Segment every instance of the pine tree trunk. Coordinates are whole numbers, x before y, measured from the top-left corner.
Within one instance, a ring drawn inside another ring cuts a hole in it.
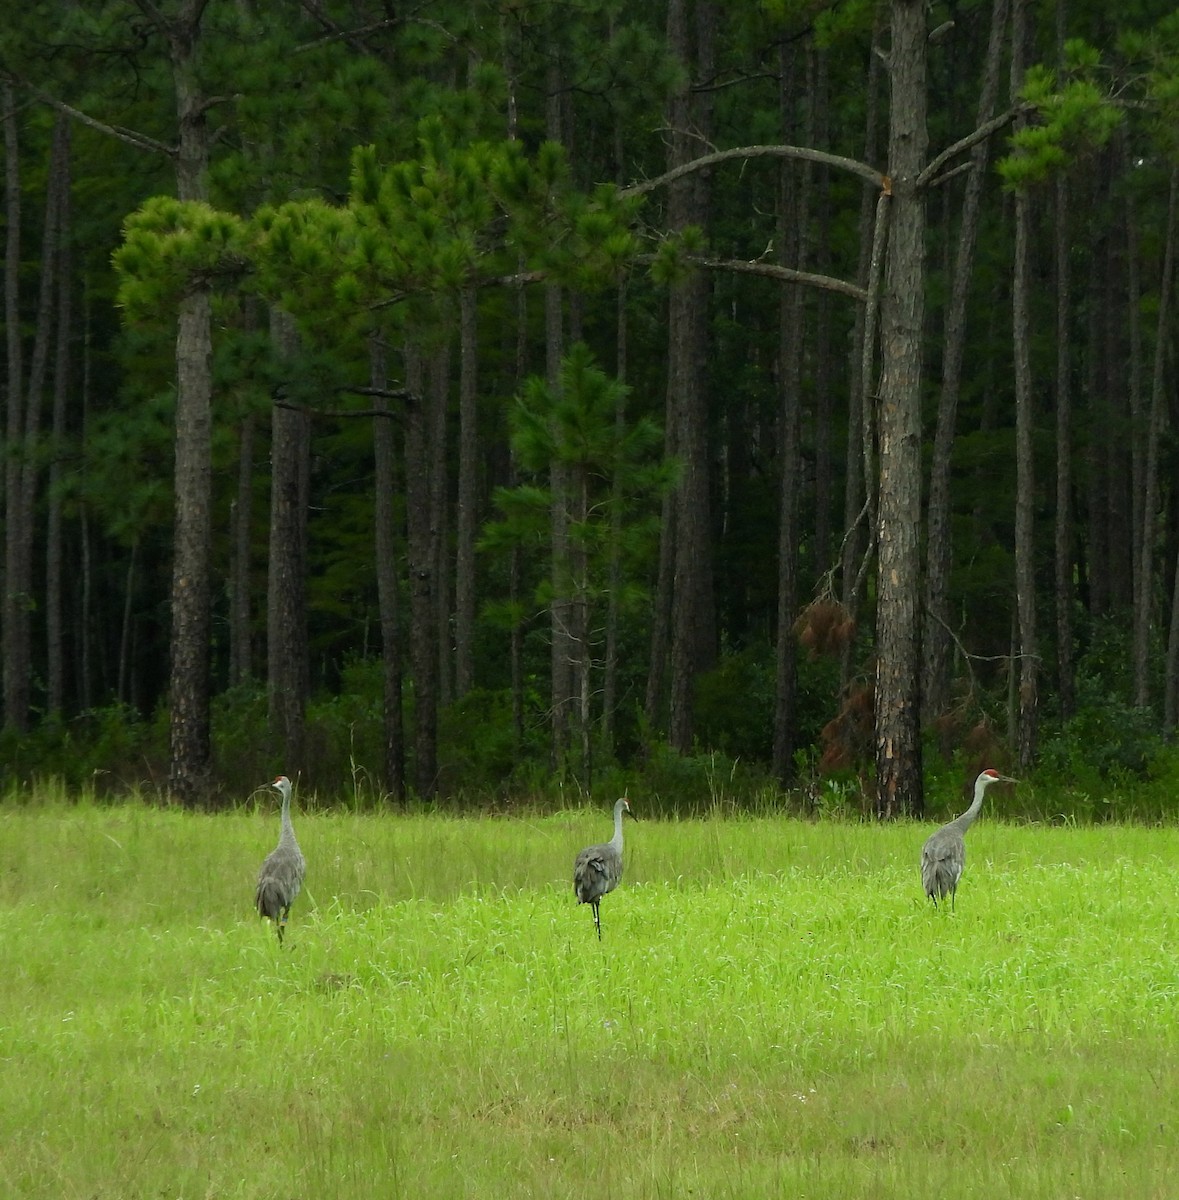
[[[1142,366],[1144,359],[1142,343],[1141,286],[1139,224],[1134,188],[1125,188],[1125,325],[1128,336],[1129,354],[1125,366],[1126,388],[1129,407],[1130,430],[1132,515],[1131,520],[1132,543],[1131,548],[1132,575],[1136,589],[1141,575],[1141,552],[1143,528],[1143,505],[1147,433],[1144,422],[1142,387]],[[1132,155],[1123,126],[1119,157],[1124,170]]]
[[[229,679],[231,684],[238,685],[250,680],[253,674],[250,597],[254,457],[253,453],[255,422],[254,414],[246,414],[241,420],[238,430],[238,472],[236,494],[231,513],[232,552],[230,583],[230,654]]]
[[[779,304],[780,453],[777,623],[775,705],[772,750],[772,771],[781,784],[789,783],[794,774],[795,731],[797,724],[797,651],[793,625],[798,605],[799,477],[801,461],[802,355],[804,328],[804,296],[802,287],[785,285],[780,293]],[[777,238],[787,265],[792,258],[798,271],[808,271],[809,244],[806,232],[810,218],[809,206],[812,171],[810,165],[785,162],[779,169]],[[779,88],[783,141],[788,145],[796,140],[792,109],[795,105],[794,54],[784,42],[779,51]],[[812,144],[813,128],[804,132],[801,144]]]
[[[170,792],[185,805],[195,805],[208,794],[210,753],[210,638],[212,314],[209,284],[195,281],[179,304],[176,350],[177,388],[175,407],[175,526],[171,602],[170,697]],[[205,98],[198,81],[200,25],[205,9],[204,0],[183,0],[180,15],[171,23],[152,8],[150,16],[168,44],[177,106],[178,132],[175,163],[178,197],[182,200],[206,200],[210,143]]]
[[[1146,708],[1150,701],[1151,636],[1154,612],[1154,565],[1158,528],[1160,446],[1166,411],[1166,362],[1170,335],[1169,322],[1175,255],[1176,218],[1179,207],[1179,169],[1173,169],[1171,175],[1162,272],[1160,277],[1154,360],[1145,456],[1139,570],[1134,599],[1134,677],[1135,705]]]
[[[665,727],[666,679],[670,640],[670,620],[676,536],[676,497],[673,489],[665,495],[661,504],[660,538],[652,604],[649,663],[644,698],[644,718],[648,737],[653,737],[657,731]],[[676,432],[673,416],[673,401],[669,391],[665,403],[664,455],[671,460],[676,456]],[[651,746],[647,745],[644,750],[649,753]]]
[[[434,621],[436,639],[438,704],[443,707],[453,700],[453,645],[451,637],[451,558],[446,552],[449,539],[449,526],[447,452],[447,432],[446,427],[451,369],[451,345],[448,339],[436,348],[431,358],[428,377],[429,407],[428,443],[431,460],[429,470],[430,537],[436,611]]]
[[[19,455],[10,458],[8,469],[15,480],[9,495],[16,500],[6,519],[3,658],[5,728],[18,732],[27,731],[31,693],[32,660],[31,647],[32,615],[35,607],[33,561],[41,418],[51,349],[53,344],[61,193],[69,185],[65,159],[68,151],[68,118],[59,114],[54,129],[47,185],[38,301],[34,317],[35,334],[28,375],[25,408],[17,440],[9,442],[9,450],[19,446]]]
[[[572,539],[570,545],[571,602],[570,607],[570,647],[573,664],[573,688],[577,703],[576,718],[578,777],[588,793],[592,785],[592,716],[590,704],[592,665],[590,641],[588,588],[588,563],[584,540]],[[571,520],[575,527],[584,528],[589,514],[588,468],[583,460],[571,465],[569,473],[569,495]]]
[[[384,786],[398,802],[404,801],[406,792],[404,726],[402,713],[403,695],[402,642],[400,627],[400,603],[396,556],[395,497],[397,489],[394,421],[392,417],[376,416],[374,420],[374,548],[382,644],[383,680]],[[387,386],[386,348],[380,336],[370,338],[370,383],[375,392],[374,407],[378,412],[390,411],[388,398],[380,394]]]
[[[1110,250],[1102,292],[1107,302],[1102,305],[1102,380],[1113,437],[1102,448],[1106,461],[1109,536],[1108,540],[1111,605],[1120,612],[1132,615],[1134,602],[1132,521],[1135,505],[1131,490],[1132,453],[1131,440],[1124,435],[1129,421],[1125,375],[1125,322],[1116,302],[1125,292],[1120,282],[1124,267],[1123,247],[1112,239],[1107,239]],[[1158,616],[1161,600],[1157,591],[1151,603],[1152,629]],[[1156,590],[1159,582],[1156,575],[1154,583]]]
[[[610,544],[608,554],[608,588],[606,603],[601,733],[603,753],[608,757],[613,755],[618,686],[619,642],[622,580],[622,490],[617,471],[612,484],[612,507],[610,521]],[[620,384],[626,384],[628,364],[627,286],[624,280],[619,286],[616,301],[616,350],[615,375]],[[621,442],[626,426],[627,391],[624,385],[619,391],[614,424],[616,441]]]
[[[822,577],[831,567],[833,475],[832,444],[835,385],[831,352],[832,293],[819,288],[815,301],[814,383],[816,400],[815,420],[814,541],[814,568],[816,577]],[[812,145],[824,147],[831,143],[830,123],[829,50],[812,46],[808,53],[808,86],[812,116]],[[821,256],[832,243],[830,169],[819,164],[815,168],[815,253]],[[815,263],[817,270],[830,270],[828,261]]]
[[[124,598],[120,631],[117,665],[116,696],[119,703],[131,704],[135,601],[140,538],[136,535],[132,539],[128,552],[123,591]]]
[[[1163,731],[1164,737],[1169,740],[1173,739],[1179,719],[1179,557],[1177,557],[1172,587],[1171,608],[1165,664]]]
[[[523,748],[525,731],[524,714],[524,646],[525,620],[517,616],[513,621],[510,633],[509,646],[514,741],[518,752]],[[517,396],[522,388],[526,373],[528,338],[528,292],[522,285],[516,290],[514,364],[513,373],[513,394]],[[521,569],[522,551],[513,545],[509,558],[509,601],[514,611],[518,609],[521,592]],[[509,458],[507,487],[516,487],[518,482],[514,456]]]
[[[60,184],[59,235],[57,273],[58,285],[52,423],[53,458],[49,470],[46,557],[46,602],[47,708],[50,714],[61,714],[65,708],[64,565],[64,540],[61,489],[63,475],[62,448],[65,444],[68,406],[71,393],[71,345],[73,334],[73,269],[70,249],[71,219],[69,123],[62,129],[65,142],[62,167],[65,177]]]
[[[1101,383],[1102,343],[1102,307],[1110,299],[1105,290],[1106,246],[1099,245],[1092,256],[1088,291],[1093,300],[1089,306],[1087,329],[1088,352],[1084,393],[1087,398],[1089,437],[1085,466],[1086,552],[1087,567],[1086,574],[1089,616],[1097,619],[1108,614],[1110,606],[1108,493],[1106,448],[1110,442],[1108,406]]]
[[[170,790],[184,805],[196,805],[209,789],[210,717],[209,646],[210,642],[211,426],[212,357],[210,293],[203,286],[180,301],[177,340],[177,390],[175,424],[175,485],[174,558],[171,600]]]
[[[855,316],[848,372],[848,434],[845,458],[845,482],[843,520],[844,530],[840,553],[841,601],[850,615],[857,616],[861,591],[859,566],[869,539],[863,533],[866,489],[875,487],[874,479],[865,480],[874,438],[871,401],[864,402],[874,384],[871,366],[875,361],[876,311],[869,311],[877,293],[870,288],[874,252],[884,225],[878,229],[878,209],[887,210],[887,202],[873,197],[867,188],[862,191],[859,218],[860,239],[856,279],[870,294],[869,302],[859,306]],[[863,162],[875,163],[878,158],[882,56],[876,52],[882,31],[884,5],[877,6],[872,38],[873,51],[868,55]],[[846,695],[851,681],[854,639],[849,639],[842,652],[840,666],[840,695]]]
[[[558,457],[550,462],[549,479],[551,499],[550,522],[550,549],[552,596],[550,604],[551,744],[551,763],[553,771],[560,777],[565,771],[569,750],[573,696],[572,647],[570,636],[570,592],[568,490],[567,468]],[[545,374],[548,386],[556,395],[564,346],[564,303],[562,289],[554,281],[544,284]],[[562,100],[565,89],[558,39],[554,31],[550,62],[547,73],[546,130],[549,140],[560,143],[563,135]]]
[[[272,409],[271,460],[271,491],[267,594],[267,666],[269,723],[274,747],[282,753],[283,772],[293,777],[307,770],[305,739],[305,717],[309,686],[309,653],[306,612],[307,530],[309,494],[310,419],[307,413],[276,403]],[[293,364],[298,354],[298,334],[292,317],[276,307],[271,310],[271,338],[280,361]]]
[[[479,471],[478,466],[479,451],[477,397],[478,339],[476,291],[465,287],[460,296],[459,460],[457,475],[457,540],[455,578],[455,693],[461,699],[474,685],[474,667],[473,650],[475,615],[475,544],[478,522],[477,508]]]
[[[1026,187],[1017,190],[1014,201],[1015,223],[1012,290],[1014,381],[1016,430],[1015,567],[1020,660],[1017,735],[1017,753],[1021,772],[1030,771],[1035,761],[1038,731],[1038,654],[1034,526],[1034,404],[1032,388],[1030,350],[1031,240],[1031,199]],[[1028,14],[1028,0],[1013,0],[1012,35],[1011,93],[1016,96],[1022,86]]]
[[[952,558],[950,507],[950,470],[965,347],[968,304],[990,142],[984,139],[973,148],[965,186],[943,338],[942,377],[930,475],[923,636],[923,705],[927,718],[941,714],[949,704],[951,647],[949,593]],[[1009,0],[993,0],[990,33],[977,112],[977,124],[981,126],[992,117],[998,100]]]
[[[60,114],[55,122],[49,166],[41,251],[41,286],[38,294],[24,416],[19,441],[7,446],[20,451],[8,461],[8,470],[14,477],[13,492],[17,504],[8,510],[5,531],[4,681],[5,728],[18,732],[28,731],[32,675],[32,615],[36,605],[32,575],[34,553],[37,487],[41,446],[41,420],[50,354],[54,338],[55,300],[59,285],[59,228],[62,194],[68,186],[68,118]]]
[[[1062,171],[1055,181],[1054,247],[1055,269],[1057,348],[1056,385],[1056,505],[1054,539],[1054,592],[1057,652],[1057,702],[1061,719],[1067,721],[1075,711],[1075,691],[1073,657],[1073,613],[1074,593],[1073,570],[1072,463],[1072,400],[1071,273],[1069,263],[1071,247],[1070,182]],[[1063,71],[1068,8],[1065,0],[1059,0],[1056,11],[1057,61]]]
[[[570,634],[571,619],[568,498],[569,486],[567,465],[555,456],[549,466],[550,512],[550,549],[552,596],[550,604],[551,740],[551,763],[553,771],[560,777],[565,772],[569,752],[573,677],[571,663],[573,650]],[[560,363],[563,344],[563,310],[561,288],[551,284],[545,286],[546,379],[554,394],[559,386]]]
[[[410,587],[410,664],[412,673],[414,704],[414,752],[413,775],[415,791],[420,799],[432,799],[437,789],[437,718],[438,700],[437,607],[434,574],[436,559],[430,508],[430,465],[433,460],[429,444],[431,396],[426,391],[420,353],[414,346],[406,350],[406,377],[407,391],[405,433],[405,494],[407,517],[407,550]]]
[[[878,814],[885,817],[923,813],[922,749],[920,731],[920,610],[921,440],[920,403],[925,277],[924,242],[925,225],[924,202],[915,185],[927,154],[925,4],[920,0],[891,0],[889,172],[892,196],[881,320],[882,374],[880,383],[876,705],[875,726]]]
[[[20,147],[15,94],[9,83],[3,86],[6,194],[6,248],[4,269],[7,394],[5,440],[9,450],[2,465],[5,472],[5,574],[3,598],[3,658],[4,726],[19,732],[23,730],[27,702],[22,704],[18,691],[18,675],[13,672],[20,655],[19,596],[9,576],[9,562],[16,554],[22,479],[20,459],[10,451],[23,444],[23,405],[24,389],[20,307],[21,211]],[[8,666],[11,655],[14,659],[13,667]]]
[[[712,666],[716,655],[715,608],[713,599],[707,395],[705,390],[708,286],[701,272],[671,284],[669,302],[668,359],[668,392],[681,471],[677,493],[673,553],[670,637],[669,742],[681,754],[691,752],[694,734],[694,689],[697,675]],[[672,97],[670,108],[671,167],[687,161],[708,149],[711,121],[711,101],[707,92],[694,92],[687,80],[711,77],[714,54],[715,11],[711,0],[695,0],[689,14],[689,0],[668,0],[668,47],[684,68],[685,85]],[[691,225],[706,226],[710,209],[708,172],[699,172],[670,185],[668,206],[669,227],[675,231]]]

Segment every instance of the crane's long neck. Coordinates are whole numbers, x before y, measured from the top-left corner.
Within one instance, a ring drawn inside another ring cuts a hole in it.
[[[986,788],[986,784],[981,783],[976,784],[974,798],[969,808],[959,817],[953,823],[963,832],[971,826],[977,819],[981,811]]]
[[[289,787],[283,790],[283,797],[281,811],[281,830],[280,841],[297,845],[290,813],[291,793]]]
[[[615,807],[614,814],[614,832],[611,843],[617,850],[621,851],[623,844],[623,821],[624,807],[622,803],[618,802]]]

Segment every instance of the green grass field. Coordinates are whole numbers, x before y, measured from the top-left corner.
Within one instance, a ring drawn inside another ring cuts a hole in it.
[[[0,1196],[69,1198],[572,1197],[1172,1197],[1179,1194],[1179,917],[1176,913],[1177,828],[1055,828],[999,824],[988,812],[973,830],[956,914],[934,911],[920,893],[916,860],[928,826],[733,818],[627,824],[627,879],[602,905],[604,942],[595,939],[589,909],[574,905],[569,877],[576,850],[610,835],[608,806],[550,817],[461,819],[295,812],[309,873],[283,948],[250,910],[255,870],[278,836],[276,807],[211,816],[142,807],[34,806],[0,810]]]

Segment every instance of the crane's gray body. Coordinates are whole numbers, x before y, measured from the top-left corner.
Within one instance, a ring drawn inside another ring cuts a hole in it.
[[[986,788],[994,782],[1016,782],[989,769],[980,774],[976,782],[973,802],[965,813],[934,832],[924,844],[921,856],[921,873],[924,890],[936,905],[948,893],[951,897],[952,911],[955,906],[957,888],[965,862],[965,833],[979,816]]]
[[[574,890],[578,903],[590,903],[599,940],[601,936],[599,909],[601,898],[614,889],[622,878],[623,870],[623,841],[622,824],[624,812],[630,812],[627,798],[620,798],[614,806],[614,834],[610,842],[585,848],[576,857],[574,869]]]
[[[281,830],[278,845],[265,859],[259,871],[255,899],[259,915],[274,921],[280,945],[283,940],[286,922],[292,905],[300,892],[305,874],[305,860],[295,837],[290,815],[291,783],[287,777],[279,776],[271,786],[282,793]]]

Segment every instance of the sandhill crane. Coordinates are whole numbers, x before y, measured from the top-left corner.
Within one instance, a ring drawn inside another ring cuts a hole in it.
[[[278,790],[282,796],[280,838],[276,847],[263,862],[258,875],[255,902],[259,915],[275,922],[278,939],[281,946],[290,909],[300,891],[305,873],[305,860],[295,837],[290,815],[291,781],[285,776],[278,776],[270,786]]]
[[[608,843],[588,847],[580,852],[575,860],[574,873],[574,890],[578,903],[590,903],[599,940],[601,936],[599,908],[601,898],[615,888],[623,875],[623,835],[622,828],[623,814],[630,812],[629,800],[624,797],[618,799],[614,807],[614,835]]]
[[[973,802],[965,813],[934,832],[924,844],[921,856],[921,873],[924,890],[936,905],[948,892],[954,910],[957,886],[962,873],[965,859],[965,833],[978,817],[987,787],[996,782],[1018,782],[990,768],[980,773],[975,783]]]

